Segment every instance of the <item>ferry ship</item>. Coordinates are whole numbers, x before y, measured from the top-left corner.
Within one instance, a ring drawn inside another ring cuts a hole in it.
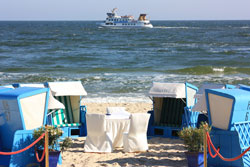
[[[146,14],[140,14],[140,15],[138,19],[139,20],[135,20],[133,16],[129,15],[123,16],[118,16],[116,12],[117,8],[114,8],[111,13],[107,13],[107,17],[105,21],[100,24],[101,26],[106,27],[126,27],[130,28],[134,27],[138,27],[153,28],[153,26],[147,18],[146,20]]]

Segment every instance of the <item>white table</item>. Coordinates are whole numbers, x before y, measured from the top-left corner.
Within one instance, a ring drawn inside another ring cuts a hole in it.
[[[123,134],[124,132],[128,132],[130,123],[129,115],[121,114],[112,114],[110,115],[106,115],[106,131],[110,133],[111,133],[112,140],[112,144],[113,148],[120,147],[124,146],[123,145]]]

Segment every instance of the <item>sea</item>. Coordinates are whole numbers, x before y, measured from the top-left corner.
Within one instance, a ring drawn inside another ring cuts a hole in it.
[[[188,82],[198,87],[205,83],[232,84],[241,84],[250,85],[250,21],[152,21],[154,28],[149,29],[145,28],[103,28],[98,25],[99,21],[0,21],[0,85],[4,85],[16,83],[40,83],[58,81],[81,81],[88,94],[86,98],[86,102],[149,102],[148,92],[152,86],[153,82],[160,82],[181,83]]]

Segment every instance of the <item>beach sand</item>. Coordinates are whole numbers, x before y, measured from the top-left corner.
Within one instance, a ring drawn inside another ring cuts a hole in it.
[[[184,153],[186,150],[184,146],[182,141],[178,139],[172,139],[155,137],[155,138],[148,139],[148,143],[149,149],[147,152],[131,153],[124,153],[121,148],[116,149],[111,153],[84,153],[84,145],[85,137],[81,137],[77,139],[74,139],[73,144],[67,151],[63,152],[62,157],[63,162],[62,163],[62,167],[80,167],[115,166],[155,166],[182,167],[187,166],[187,161]],[[88,113],[106,113],[106,108],[115,106],[126,107],[127,112],[133,113],[146,112],[152,109],[152,103],[85,103]]]

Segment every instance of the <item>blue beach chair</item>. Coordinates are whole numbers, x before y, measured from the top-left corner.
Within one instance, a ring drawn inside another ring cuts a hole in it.
[[[85,119],[86,111],[86,107],[82,105],[80,105],[81,97],[87,95],[87,93],[82,85],[80,81],[73,81],[71,82],[50,82],[46,83],[46,85],[51,91],[55,99],[56,99],[66,107],[64,108],[50,109],[48,116],[48,123],[56,127],[58,127],[62,128],[64,132],[64,136],[72,137],[85,136],[86,136],[87,132],[86,125],[86,117]]]
[[[184,110],[185,107],[191,108],[195,103],[196,101],[194,97],[198,89],[197,87],[188,83],[157,83],[155,82],[149,92],[149,96],[151,96],[153,100],[153,111],[148,111],[151,115],[149,123],[148,132],[148,136],[176,137],[178,132],[184,127],[190,124],[196,125],[197,119],[199,113],[188,110]]]
[[[0,151],[6,152],[10,152],[17,151],[24,148],[29,145],[33,142],[32,134],[34,129],[45,125],[46,121],[46,117],[49,98],[49,88],[44,88],[25,87],[21,88],[18,88],[0,92],[0,139],[2,146]],[[14,155],[0,155],[0,166],[26,166],[37,162],[34,155],[34,146],[28,150],[22,153]]]
[[[250,87],[246,86],[240,86],[240,88],[226,89],[205,89],[206,95],[207,108],[208,112],[209,123],[212,127],[212,130],[210,134],[212,142],[216,148],[220,146],[220,152],[224,157],[228,158],[232,158],[236,157],[246,150],[250,145],[250,130],[250,119],[249,115],[250,111]],[[248,151],[244,156],[235,161],[229,161],[231,162],[221,160],[219,157],[213,158],[209,156],[208,159],[208,166],[215,166],[232,167],[230,166],[239,167],[250,167],[250,154]]]

